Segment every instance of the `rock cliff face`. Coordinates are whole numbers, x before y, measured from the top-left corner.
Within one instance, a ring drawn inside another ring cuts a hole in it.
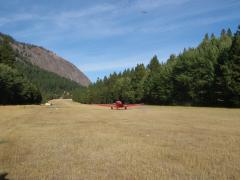
[[[82,72],[74,65],[66,60],[60,57],[54,53],[44,48],[33,45],[31,45],[15,41],[12,43],[12,47],[19,53],[28,61],[37,66],[45,70],[58,74],[58,75],[74,81],[83,86],[87,86],[91,83],[87,76]]]
[[[2,33],[0,33],[0,43],[3,38],[3,36],[7,37],[10,39],[13,49],[16,51],[23,57],[28,61],[34,65],[35,65],[45,70],[58,74],[58,75],[74,81],[83,86],[87,86],[91,83],[87,76],[71,63],[52,52],[48,50],[38,46],[22,43],[16,41],[10,36],[8,36]]]

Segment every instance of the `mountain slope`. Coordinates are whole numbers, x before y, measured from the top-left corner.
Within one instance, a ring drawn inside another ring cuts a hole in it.
[[[51,99],[64,98],[71,98],[72,96],[72,92],[76,90],[77,89],[81,91],[83,87],[77,83],[66,78],[60,76],[56,74],[45,70],[40,68],[37,66],[33,65],[20,56],[21,57],[17,57],[17,60],[15,64],[16,69],[40,90],[42,96],[43,102],[47,101]]]
[[[74,65],[66,60],[60,57],[54,53],[48,50],[38,46],[22,43],[16,41],[8,35],[9,39],[10,38],[12,45],[13,49],[19,53],[22,57],[32,64],[37,66],[41,68],[42,69],[55,73],[62,77],[64,77],[68,79],[76,82],[82,86],[87,86],[91,83],[87,76],[82,72]],[[1,37],[2,36],[7,36],[4,34],[0,33],[0,39]]]
[[[86,80],[86,82],[82,81],[77,82],[72,80],[71,76],[67,78],[50,71],[49,68],[46,70],[38,66],[31,62],[30,53],[34,55],[35,51],[31,51],[32,48],[39,49],[43,49],[41,53],[41,57],[45,52],[45,56],[51,52],[39,47],[16,42],[13,38],[7,35],[0,33],[0,65],[2,65],[2,69],[7,69],[2,72],[0,79],[0,105],[1,103],[1,97],[5,97],[5,93],[1,87],[9,87],[6,92],[10,92],[9,96],[12,100],[8,99],[2,103],[8,104],[19,103],[18,98],[15,98],[14,93],[19,92],[15,89],[20,85],[20,89],[24,91],[19,91],[22,98],[28,98],[29,94],[35,89],[30,87],[34,86],[38,90],[39,90],[42,97],[43,102],[56,98],[72,98],[72,92],[77,89],[80,90],[85,88],[80,83],[87,85]],[[61,65],[67,69],[66,65],[74,68],[76,67],[62,59],[62,61],[51,59],[53,61],[59,61],[55,64]],[[42,59],[38,58],[37,61],[44,62],[49,61],[49,59]],[[26,99],[28,100],[21,103],[31,103],[31,99]],[[88,80],[84,74],[82,77]],[[77,68],[76,72],[80,72]],[[9,68],[4,68],[6,66]],[[79,76],[83,74],[79,74]]]

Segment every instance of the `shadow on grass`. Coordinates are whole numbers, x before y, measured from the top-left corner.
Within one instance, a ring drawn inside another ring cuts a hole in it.
[[[10,180],[5,177],[9,174],[7,173],[0,173],[0,180]]]
[[[9,143],[7,141],[3,140],[0,139],[0,144],[2,144]],[[1,179],[0,178],[0,180],[1,180]]]

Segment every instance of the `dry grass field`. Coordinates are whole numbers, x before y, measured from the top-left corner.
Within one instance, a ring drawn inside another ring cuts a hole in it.
[[[79,179],[127,179],[131,180],[140,179],[240,179],[240,109],[208,108],[176,107],[146,106],[126,110],[112,110],[108,108],[91,105],[81,105],[68,100],[54,100],[52,107],[40,106],[0,106],[0,172],[7,172],[9,180],[46,179],[62,180]]]

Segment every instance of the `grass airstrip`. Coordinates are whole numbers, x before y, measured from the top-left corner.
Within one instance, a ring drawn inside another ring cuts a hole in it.
[[[31,179],[51,179],[64,180],[77,179],[127,179],[131,180],[139,179],[240,179],[240,109],[210,108],[153,106],[143,106],[132,108],[128,110],[113,110],[109,108],[92,105],[84,105],[75,103],[70,100],[52,100],[52,106],[0,106],[0,173],[8,173],[7,178],[24,180]]]

